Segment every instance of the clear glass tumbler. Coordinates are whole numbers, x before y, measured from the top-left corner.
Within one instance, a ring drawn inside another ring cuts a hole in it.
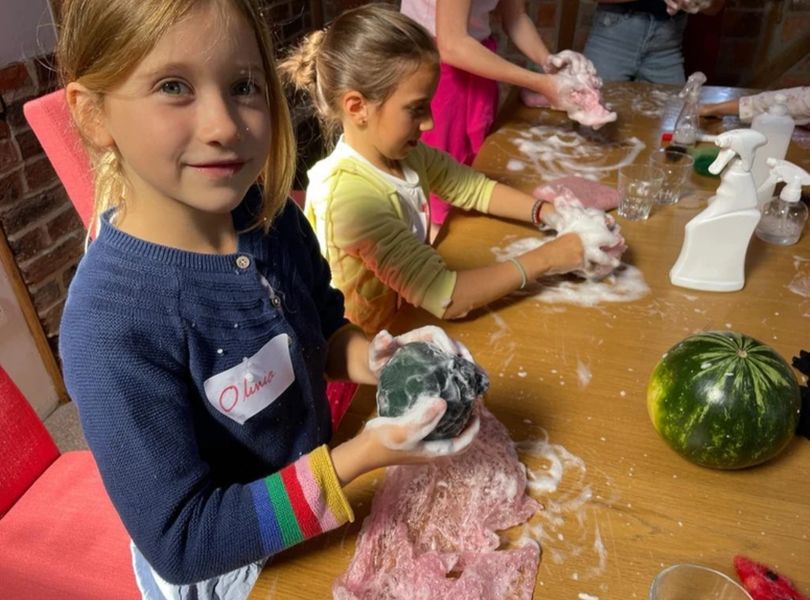
[[[661,189],[664,179],[664,173],[660,168],[649,164],[632,164],[619,168],[618,183],[619,201],[618,214],[628,220],[646,220],[649,216],[653,204]]]
[[[670,566],[659,572],[653,580],[649,593],[649,600],[752,600],[751,596],[738,584],[724,573],[701,565],[684,563]]]
[[[694,167],[694,158],[687,153],[673,152],[666,148],[656,150],[650,156],[649,163],[661,169],[664,174],[663,184],[655,200],[657,205],[669,205],[677,203],[685,190]]]

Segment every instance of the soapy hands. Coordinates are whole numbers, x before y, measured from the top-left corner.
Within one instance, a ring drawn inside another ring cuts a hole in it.
[[[467,449],[476,437],[480,428],[480,397],[476,402],[472,415],[464,430],[457,436],[451,439],[423,441],[437,425],[446,411],[446,402],[439,397],[421,396],[411,409],[400,417],[375,417],[367,422],[362,434],[369,436],[370,443],[377,447],[374,452],[387,464],[403,464],[425,462],[434,458],[456,455]]]
[[[448,354],[459,355],[471,362],[475,362],[469,350],[461,343],[452,339],[439,327],[430,325],[415,329],[395,337],[385,330],[380,331],[371,341],[369,345],[369,351],[368,362],[370,370],[378,377],[384,366],[401,346],[417,341],[430,343],[436,346]]]
[[[404,414],[398,417],[377,417],[370,420],[359,434],[334,448],[330,453],[336,476],[341,485],[345,485],[360,475],[377,468],[394,465],[424,463],[438,458],[454,456],[468,449],[478,434],[480,427],[481,398],[477,399],[471,416],[464,430],[455,438],[440,440],[423,441],[436,427],[447,409],[446,401],[439,397],[423,396]]]
[[[562,70],[552,75],[545,75],[542,92],[525,88],[521,90],[521,99],[525,105],[532,107],[549,107],[566,112],[569,118],[584,125],[597,129],[604,125],[617,119],[617,113],[608,110],[601,102],[601,96],[598,88],[594,84],[601,86],[601,80],[595,76],[586,72],[574,73],[569,70]]]
[[[625,240],[621,235],[619,226],[612,217],[597,209],[584,207],[580,201],[560,194],[554,201],[554,211],[549,211],[544,217],[544,224],[558,232],[558,239],[575,232],[581,241],[583,250],[583,260],[581,266],[572,270],[589,279],[601,279],[608,275],[619,266],[621,256],[627,248]],[[558,273],[567,271],[557,270]]]
[[[667,13],[670,15],[675,15],[678,11],[683,11],[691,14],[695,14],[711,6],[713,0],[665,0],[667,7]]]
[[[587,57],[580,53],[569,50],[563,50],[557,53],[549,55],[542,67],[545,72],[549,74],[554,74],[562,72],[575,76],[580,76],[582,82],[591,87],[598,89],[602,87],[602,80],[598,77],[595,66]]]

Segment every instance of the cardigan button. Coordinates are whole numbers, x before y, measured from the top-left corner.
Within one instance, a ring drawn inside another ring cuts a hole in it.
[[[241,255],[236,258],[235,262],[237,267],[241,269],[246,269],[250,266],[251,262],[250,258],[243,255]]]

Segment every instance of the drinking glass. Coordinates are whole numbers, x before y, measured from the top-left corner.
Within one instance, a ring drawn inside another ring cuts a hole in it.
[[[752,600],[751,596],[742,587],[729,577],[721,572],[701,565],[684,563],[670,566],[659,572],[653,580],[649,593],[649,600]]]
[[[633,164],[619,168],[618,183],[619,201],[618,214],[628,220],[645,220],[649,217],[650,211],[664,181],[664,174],[662,170],[654,165],[646,164]]]
[[[652,153],[649,160],[650,164],[660,168],[664,175],[663,185],[655,199],[657,205],[669,205],[677,203],[683,194],[692,171],[695,159],[687,153],[679,152],[674,152],[667,148],[662,148]]]

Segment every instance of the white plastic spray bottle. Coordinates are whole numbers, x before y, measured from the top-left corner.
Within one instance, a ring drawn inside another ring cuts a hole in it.
[[[787,99],[784,94],[778,93],[773,96],[773,102],[768,108],[767,112],[760,113],[753,118],[751,128],[765,135],[768,143],[762,148],[758,149],[752,167],[752,173],[758,192],[758,201],[760,208],[771,199],[776,181],[771,181],[768,185],[764,184],[770,174],[767,159],[772,158],[781,160],[785,158],[795,126],[795,122],[788,112],[786,105]]]
[[[735,291],[744,287],[744,272],[745,258],[749,241],[760,218],[760,212],[757,208],[757,193],[750,170],[756,149],[766,144],[765,135],[749,129],[736,129],[718,135],[714,143],[722,149],[708,170],[714,174],[722,173],[720,185],[706,208],[686,224],[684,240],[680,254],[670,273],[670,280],[674,285],[706,291]]]
[[[786,183],[778,198],[774,198],[763,207],[761,220],[756,229],[757,237],[769,243],[781,245],[790,245],[795,243],[799,240],[808,217],[808,209],[801,201],[801,186],[810,185],[810,174],[800,167],[788,161],[769,158],[766,163],[770,168],[770,175],[763,185],[768,186],[770,190],[779,181]]]

